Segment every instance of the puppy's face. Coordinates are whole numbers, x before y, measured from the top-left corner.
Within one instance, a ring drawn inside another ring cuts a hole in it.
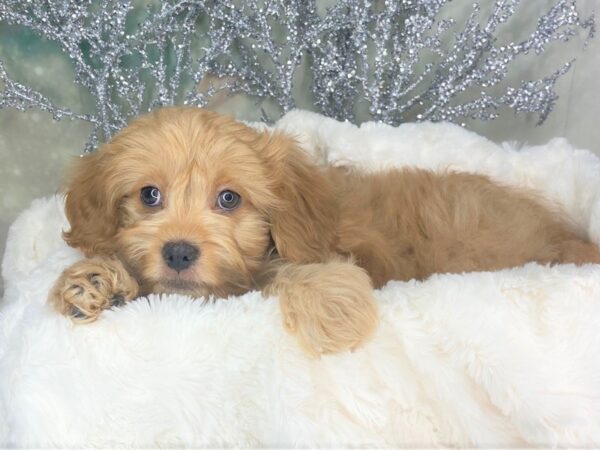
[[[253,276],[264,263],[270,242],[268,209],[277,207],[277,199],[265,165],[252,145],[252,136],[239,136],[248,131],[243,129],[228,130],[226,124],[213,125],[205,121],[190,123],[185,116],[179,114],[174,123],[156,122],[154,131],[145,125],[120,137],[114,144],[121,148],[115,163],[121,183],[120,226],[116,234],[118,252],[138,276],[155,292],[183,291],[198,294],[214,293],[222,295],[244,291],[252,287]]]
[[[334,213],[325,205],[326,182],[289,139],[282,136],[261,134],[230,119],[202,110],[190,108],[167,108],[139,119],[95,154],[85,157],[76,168],[67,192],[66,210],[72,229],[64,235],[71,245],[82,248],[86,254],[115,254],[124,261],[146,290],[154,292],[178,292],[199,296],[210,294],[222,296],[244,292],[256,286],[256,280],[269,258],[273,240],[281,254],[291,260],[318,260],[314,249],[327,249],[330,245],[317,234],[322,226],[334,226],[319,223]],[[323,191],[315,196],[313,191],[319,188]],[[324,236],[334,232],[321,230]],[[312,197],[314,205],[307,204]]]

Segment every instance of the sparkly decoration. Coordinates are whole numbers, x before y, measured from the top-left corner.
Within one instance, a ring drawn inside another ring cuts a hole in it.
[[[537,20],[537,27],[522,42],[497,43],[497,29],[514,15],[522,0],[496,0],[486,15],[479,3],[468,4],[466,18],[448,18],[444,12],[449,0],[337,0],[325,9],[318,0],[187,0],[146,1],[142,8],[139,0],[1,0],[0,23],[22,26],[59,45],[73,63],[76,82],[90,92],[95,101],[95,112],[81,113],[57,106],[43,94],[11,78],[0,61],[0,106],[20,109],[37,108],[51,113],[55,119],[67,118],[87,121],[94,127],[86,150],[92,150],[126,125],[129,118],[163,105],[179,104],[206,105],[218,92],[243,93],[256,99],[266,122],[295,107],[299,98],[311,97],[312,108],[332,118],[354,121],[365,118],[395,125],[407,120],[458,121],[466,117],[483,120],[496,118],[501,107],[538,114],[540,123],[544,121],[558,98],[553,88],[558,78],[569,69],[572,60],[544,79],[523,82],[517,87],[500,86],[515,58],[530,53],[541,54],[553,41],[566,41],[584,31],[589,39],[594,33],[594,18],[581,19],[574,0],[559,0]]]

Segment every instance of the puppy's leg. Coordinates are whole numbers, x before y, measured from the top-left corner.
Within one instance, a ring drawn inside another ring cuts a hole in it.
[[[356,348],[366,341],[373,334],[378,322],[378,312],[370,278],[362,268],[348,262],[333,261],[325,263],[297,265],[291,264],[281,267],[271,283],[265,290],[268,295],[278,295],[284,320],[284,326],[290,332],[296,335],[302,348],[311,355],[316,356],[322,354],[333,353]]]
[[[573,239],[563,242],[560,246],[560,251],[559,262],[564,263],[573,263],[577,265],[593,263],[594,264],[600,264],[600,249],[595,244],[581,240]]]
[[[73,321],[80,323],[87,323],[96,320],[103,310],[133,299],[137,296],[139,289],[138,283],[127,271],[121,262],[114,258],[97,257],[77,262],[65,270],[55,284],[49,295],[49,301],[58,312],[71,317]]]

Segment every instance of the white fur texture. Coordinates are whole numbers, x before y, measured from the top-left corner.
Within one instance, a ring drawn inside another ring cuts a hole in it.
[[[60,198],[37,200],[11,227],[2,269],[7,291],[0,312],[0,446],[39,447],[372,446],[599,447],[600,439],[600,266],[543,267],[535,264],[502,272],[435,276],[425,282],[392,282],[375,294],[381,303],[382,324],[374,340],[359,351],[309,360],[301,353],[293,338],[283,331],[276,301],[254,293],[211,304],[176,296],[151,296],[106,313],[99,322],[77,327],[45,305],[47,292],[61,270],[82,256],[61,241],[60,230],[67,227]],[[276,126],[298,136],[305,148],[332,162],[351,161],[373,169],[393,165],[412,165],[435,169],[450,167],[486,173],[504,182],[534,187],[561,204],[596,242],[600,242],[600,160],[586,151],[574,150],[565,140],[554,140],[545,146],[520,149],[502,147],[450,124],[407,124],[396,128],[372,123],[357,127],[298,110],[285,116]]]

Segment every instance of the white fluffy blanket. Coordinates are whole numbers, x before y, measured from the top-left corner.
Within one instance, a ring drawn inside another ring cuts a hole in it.
[[[543,267],[535,264],[502,272],[435,276],[425,282],[392,282],[375,294],[381,303],[382,324],[374,340],[358,351],[311,360],[305,357],[292,338],[283,331],[277,302],[254,293],[209,305],[180,296],[152,296],[105,313],[100,322],[76,327],[45,305],[46,293],[63,268],[82,256],[62,243],[59,231],[67,226],[59,198],[37,200],[11,227],[3,264],[6,292],[0,315],[0,446],[56,447],[353,446],[600,446],[600,266]],[[545,146],[518,149],[498,146],[481,137],[450,124],[407,124],[396,128],[372,123],[357,127],[304,112],[292,112],[276,125],[298,136],[308,150],[318,152],[332,162],[351,161],[370,168],[405,164],[434,169],[449,168],[483,172],[505,182],[537,188],[559,203],[600,243],[600,161],[589,152],[572,149],[565,140],[554,140]]]

